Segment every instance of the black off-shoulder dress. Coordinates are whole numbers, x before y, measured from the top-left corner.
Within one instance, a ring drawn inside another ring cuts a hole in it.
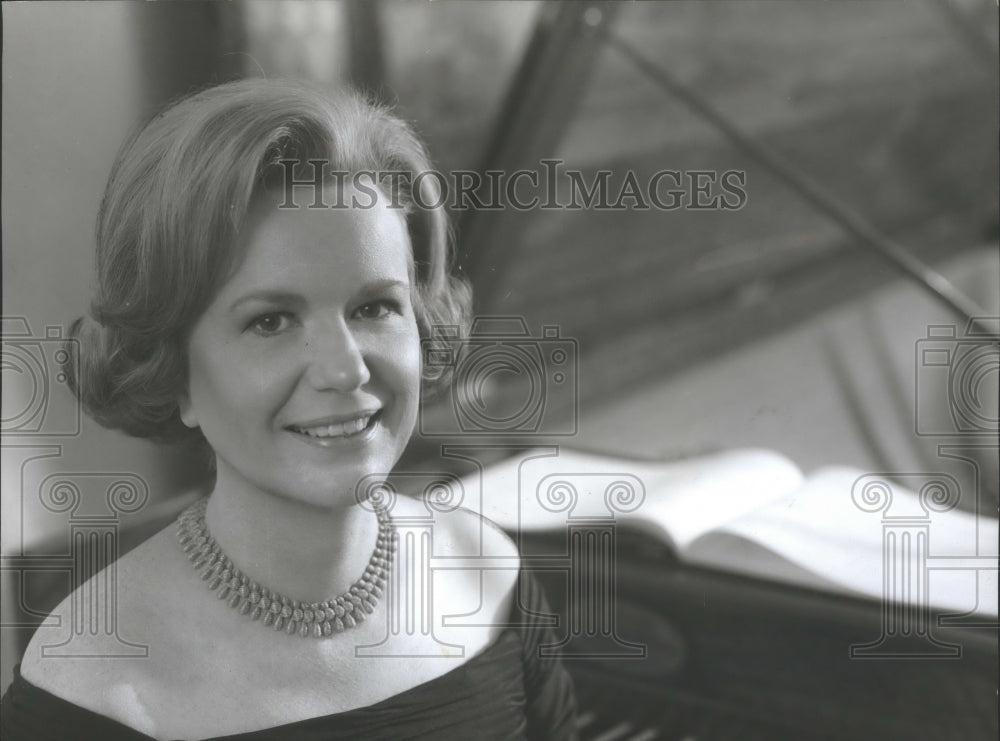
[[[510,623],[490,646],[446,674],[370,706],[255,731],[212,738],[230,741],[310,741],[430,739],[437,741],[467,741],[471,739],[560,741],[575,738],[575,704],[571,679],[557,659],[539,657],[539,646],[554,643],[553,631],[530,613],[550,613],[541,588],[529,572],[521,570],[518,580],[519,599],[514,600]],[[75,705],[29,683],[15,670],[14,680],[0,703],[0,737],[5,741],[151,741],[151,737],[107,717]]]

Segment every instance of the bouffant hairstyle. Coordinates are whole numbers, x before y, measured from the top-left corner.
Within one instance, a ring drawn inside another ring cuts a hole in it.
[[[281,184],[283,175],[293,171],[298,182],[313,180],[316,171],[342,173],[405,173],[390,180],[397,186],[389,197],[403,208],[412,248],[413,306],[422,339],[430,336],[432,327],[466,325],[471,296],[466,282],[452,274],[451,234],[439,190],[440,178],[417,176],[433,170],[427,152],[409,124],[353,90],[330,90],[300,81],[249,79],[209,88],[176,102],[150,121],[119,151],[103,198],[97,222],[97,288],[90,315],[73,324],[71,348],[78,348],[79,377],[71,372],[70,385],[89,414],[99,423],[137,437],[176,442],[202,434],[182,424],[176,399],[187,383],[186,341],[189,331],[241,260],[239,235],[254,197]],[[424,366],[424,393],[450,382],[446,370]],[[313,195],[297,189],[305,208],[313,203]]]

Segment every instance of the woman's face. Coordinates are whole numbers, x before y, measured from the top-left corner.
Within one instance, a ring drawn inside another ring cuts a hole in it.
[[[243,234],[245,259],[194,326],[188,344],[189,387],[180,400],[182,420],[190,427],[199,427],[217,456],[217,486],[250,486],[262,492],[322,506],[351,504],[358,481],[369,474],[387,475],[401,454],[415,426],[420,384],[420,340],[411,302],[410,269],[411,248],[402,213],[380,200],[371,208],[279,209],[277,198],[265,193],[254,205]],[[351,202],[349,193],[338,202]],[[327,204],[337,200],[327,193]]]

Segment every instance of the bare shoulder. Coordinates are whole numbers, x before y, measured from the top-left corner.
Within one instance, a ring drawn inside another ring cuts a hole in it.
[[[28,682],[48,692],[94,712],[112,717],[140,730],[151,727],[143,717],[144,710],[137,694],[151,670],[151,658],[173,643],[170,628],[169,592],[177,587],[175,580],[179,550],[172,546],[172,528],[166,528],[84,582],[53,610],[44,626],[37,630],[28,645],[21,662],[21,675]]]
[[[488,518],[472,510],[459,507],[436,507],[432,503],[415,498],[405,497],[402,508],[393,511],[432,523],[432,554],[440,568],[435,568],[435,573],[442,579],[447,578],[454,587],[459,588],[455,579],[462,578],[480,583],[488,602],[494,603],[498,611],[502,612],[515,586],[520,566],[520,560],[517,546],[508,534]],[[465,586],[478,592],[479,587]],[[447,565],[450,559],[453,565]]]
[[[419,520],[425,520],[433,525],[434,554],[442,556],[478,556],[494,558],[510,558],[516,567],[518,556],[516,544],[502,528],[484,515],[462,507],[444,507],[413,497],[402,497],[399,502],[402,506],[394,510],[394,514],[402,514],[405,518],[415,517]]]

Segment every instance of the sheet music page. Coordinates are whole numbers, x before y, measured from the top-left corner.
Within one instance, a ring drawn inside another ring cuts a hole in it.
[[[913,538],[912,547],[899,555],[915,570],[927,570],[929,604],[959,611],[997,615],[997,583],[995,565],[998,549],[997,520],[956,510],[938,512],[921,504],[919,495],[897,484],[891,484],[891,507],[885,515],[863,509],[852,496],[867,476],[863,471],[847,467],[829,467],[808,475],[802,486],[774,502],[731,521],[692,544],[685,555],[689,560],[758,576],[786,580],[822,589],[839,589],[881,599],[887,578],[892,576],[890,560],[895,554],[887,538]],[[994,570],[974,570],[963,567],[993,559]],[[919,531],[925,532],[925,547],[916,543]],[[910,594],[908,602],[924,598],[922,594]],[[790,569],[780,566],[781,560],[793,565]],[[894,533],[893,528],[905,528],[907,532]]]
[[[498,524],[512,530],[563,530],[575,520],[613,517],[653,533],[682,551],[696,537],[786,494],[804,481],[801,473],[792,461],[773,451],[746,449],[678,461],[658,463],[590,454],[563,448],[555,456],[535,457],[538,453],[519,455],[485,470],[482,482],[483,514]],[[633,494],[630,500],[610,506],[606,497],[620,481]],[[476,475],[462,480],[466,490],[476,490],[479,485]]]

